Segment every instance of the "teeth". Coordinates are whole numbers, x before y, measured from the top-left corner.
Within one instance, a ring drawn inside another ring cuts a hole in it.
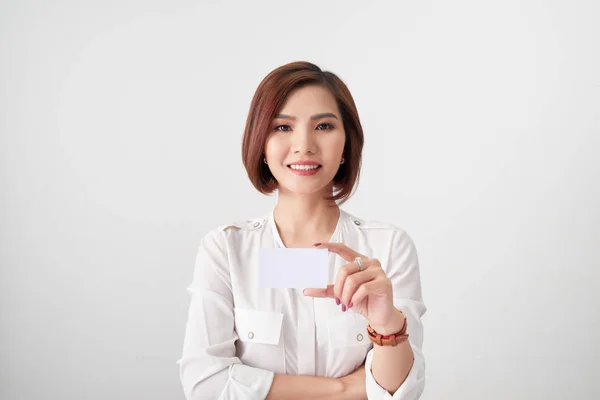
[[[290,165],[291,168],[295,170],[313,170],[318,168],[320,166],[316,165]]]

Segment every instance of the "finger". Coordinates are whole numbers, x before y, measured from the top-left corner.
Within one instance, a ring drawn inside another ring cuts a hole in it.
[[[317,246],[313,246],[316,248],[326,248],[330,251],[335,253],[341,256],[345,260],[349,262],[354,261],[355,257],[360,257],[367,258],[367,257],[346,246],[345,244],[336,242],[328,242],[326,243],[321,243]]]
[[[366,298],[369,294],[373,293],[384,292],[387,290],[386,285],[389,285],[389,281],[384,277],[379,276],[374,279],[361,285],[352,296],[350,301],[354,304],[358,304]]]
[[[333,298],[334,296],[333,289],[333,285],[327,285],[327,287],[325,288],[307,288],[303,290],[303,294],[306,296],[316,297],[319,298]]]
[[[342,293],[341,300],[342,304],[346,305],[347,308],[350,308],[350,304],[352,297],[359,287],[365,283],[373,280],[379,275],[375,269],[368,269],[361,272],[358,272],[348,276],[345,281]],[[353,305],[358,303],[351,302]]]
[[[351,298],[350,302],[354,305],[354,304],[358,304],[366,298],[373,287],[376,283],[376,281],[372,280],[361,285],[354,293]]]
[[[348,276],[352,275],[360,271],[360,268],[356,262],[350,262],[340,267],[338,271],[334,285],[334,296],[341,301],[342,296],[344,288],[344,283]],[[367,269],[369,265],[368,259],[363,262],[363,271]]]

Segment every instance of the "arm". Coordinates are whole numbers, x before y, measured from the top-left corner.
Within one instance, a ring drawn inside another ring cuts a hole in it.
[[[353,372],[345,376],[338,378],[332,378],[308,376],[300,376],[282,375],[276,374],[267,400],[276,399],[299,399],[303,400],[308,399],[331,399],[362,400],[366,399],[365,376],[365,362]]]
[[[234,328],[233,299],[225,239],[220,229],[215,229],[203,237],[197,253],[192,283],[188,289],[191,294],[191,299],[185,333],[182,358],[178,362],[183,390],[187,400],[208,399],[264,399],[270,388],[273,378],[273,372],[244,365],[236,355],[235,342],[238,338]]]
[[[286,399],[284,400],[327,399],[338,399],[342,398],[345,388],[341,380],[336,378],[300,375],[298,376],[290,375],[276,374],[266,400],[271,400]]]
[[[380,346],[375,344],[373,350],[373,361],[371,367],[372,375],[379,385],[393,395],[404,382],[414,363],[414,354],[408,339],[402,343],[396,346]],[[405,317],[398,311],[398,317],[387,326],[377,327],[373,327],[377,332],[387,336],[401,331]]]
[[[374,345],[373,349],[368,353],[366,363],[366,385],[369,398],[403,400],[418,400],[422,393],[425,385],[425,361],[422,354],[423,330],[421,318],[426,311],[422,296],[418,258],[415,246],[411,238],[403,230],[396,233],[392,246],[388,269],[388,275],[393,284],[394,304],[396,308],[403,311],[406,316],[409,339],[396,347]],[[399,312],[398,318],[391,321],[387,326],[373,327],[377,332],[384,334],[391,334],[397,332],[401,329],[403,320]]]

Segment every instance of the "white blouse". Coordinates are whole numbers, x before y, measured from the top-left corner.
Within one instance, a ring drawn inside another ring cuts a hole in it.
[[[275,373],[332,377],[342,377],[356,370],[365,360],[366,390],[369,399],[391,399],[414,400],[420,397],[425,385],[425,361],[422,353],[423,329],[421,318],[426,311],[422,298],[418,259],[414,242],[404,230],[389,224],[357,218],[340,208],[340,216],[330,242],[341,242],[365,256],[378,259],[393,284],[394,305],[406,315],[409,338],[414,354],[414,365],[405,381],[393,396],[376,383],[371,372],[373,345],[367,335],[367,319],[350,309],[343,313],[333,299],[303,296],[302,289],[258,289],[258,256],[260,248],[284,247],[273,219],[273,210],[261,217],[221,226],[209,231],[202,239],[198,249],[192,283],[188,288],[191,298],[184,340],[182,358],[178,361],[183,389],[187,399],[264,399],[269,391]],[[329,283],[333,284],[339,268],[347,262],[334,253],[329,253]]]

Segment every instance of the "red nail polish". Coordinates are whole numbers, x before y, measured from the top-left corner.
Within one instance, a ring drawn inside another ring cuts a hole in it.
[[[346,307],[343,303],[342,305],[342,311],[345,312],[346,311]]]
[[[335,299],[336,303],[336,305],[340,305],[341,302],[339,298],[336,297]]]
[[[353,307],[353,302],[350,302],[348,306],[348,310],[349,309]]]
[[[312,245],[314,246],[319,246],[323,243],[316,243],[314,244]]]

